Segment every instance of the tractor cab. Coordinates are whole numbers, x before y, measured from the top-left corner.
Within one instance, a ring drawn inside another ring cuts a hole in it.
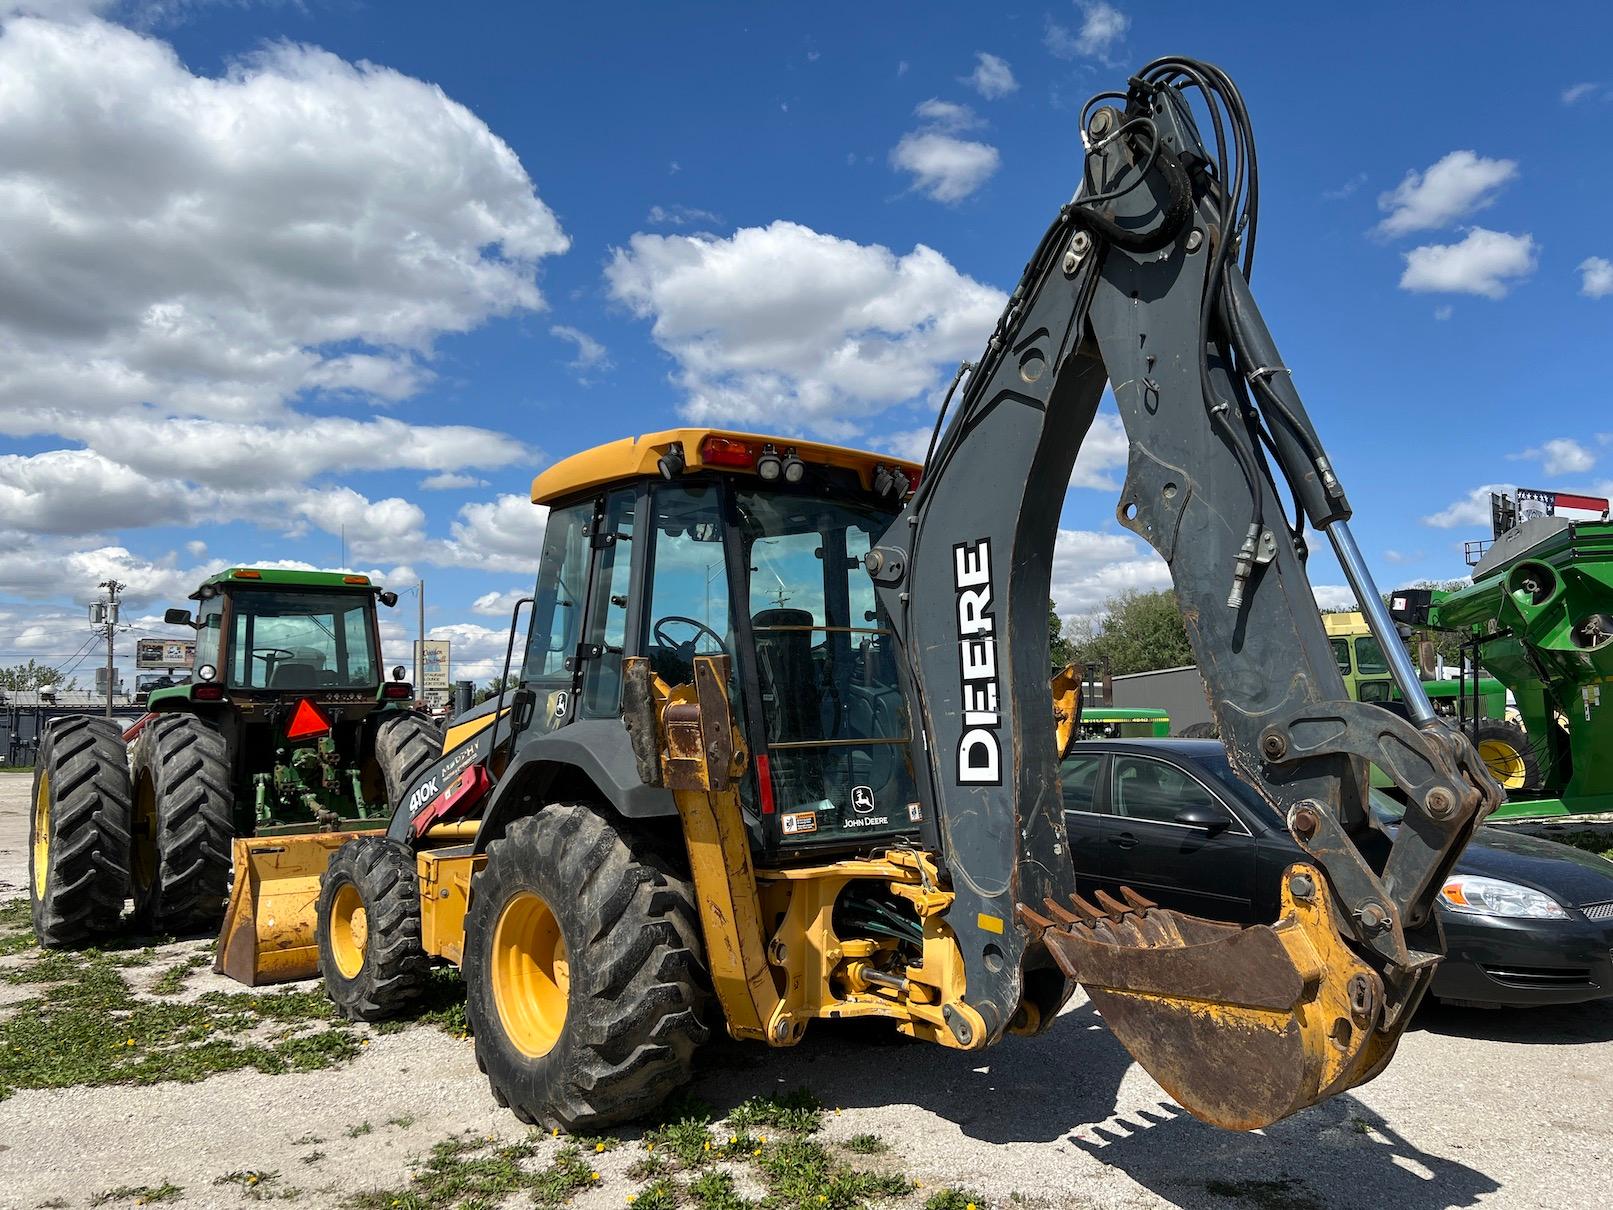
[[[610,444],[563,461],[537,477],[532,498],[551,507],[520,680],[537,695],[530,726],[551,731],[581,721],[621,717],[623,658],[641,655],[666,685],[690,684],[698,655],[729,656],[728,696],[753,758],[739,788],[747,824],[759,849],[864,847],[914,829],[920,817],[907,751],[909,731],[891,631],[862,563],[919,477],[913,464],[812,443],[695,429],[678,430]]]

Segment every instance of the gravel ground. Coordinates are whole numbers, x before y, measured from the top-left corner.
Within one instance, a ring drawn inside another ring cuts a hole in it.
[[[1403,1210],[1456,1206],[1605,1205],[1613,1195],[1613,1003],[1532,1012],[1426,1009],[1387,1072],[1373,1083],[1257,1134],[1213,1131],[1174,1109],[1111,1037],[1089,1005],[1079,1000],[1042,1040],[1011,1039],[985,1054],[969,1055],[915,1045],[882,1045],[831,1027],[815,1027],[804,1044],[786,1053],[722,1042],[706,1049],[694,1093],[722,1109],[755,1094],[807,1086],[830,1108],[825,1134],[832,1139],[872,1131],[892,1145],[885,1162],[922,1183],[907,1205],[918,1207],[932,1188],[964,1185],[994,1206],[1061,1207],[1393,1206]],[[345,1067],[289,1076],[238,1072],[192,1084],[20,1091],[0,1104],[0,1207],[87,1206],[105,1189],[168,1182],[185,1187],[180,1206],[240,1206],[250,1193],[214,1181],[238,1170],[275,1171],[300,1206],[338,1206],[355,1192],[404,1184],[410,1163],[439,1140],[467,1131],[514,1140],[528,1133],[491,1099],[467,1042],[423,1026],[374,1039]],[[0,900],[26,893],[27,776],[0,773]],[[629,1148],[599,1157],[600,1184],[573,1199],[579,1210],[627,1205]],[[234,987],[204,971],[192,977],[191,991]],[[170,947],[177,956],[197,951],[193,942]]]

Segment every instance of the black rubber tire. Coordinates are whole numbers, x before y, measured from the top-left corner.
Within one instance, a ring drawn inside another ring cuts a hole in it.
[[[707,993],[698,915],[690,883],[620,821],[585,803],[558,803],[511,824],[505,836],[489,845],[486,864],[473,881],[463,967],[477,1059],[499,1103],[509,1106],[521,1121],[575,1132],[595,1129],[649,1114],[691,1077],[693,1054],[709,1033],[702,1020]],[[495,999],[490,969],[494,929],[506,906],[519,892],[537,893],[554,914],[567,951],[569,986],[565,1019],[555,1044],[537,1059],[518,1049],[506,1030]]]
[[[1475,746],[1479,748],[1482,759],[1484,744],[1503,744],[1515,754],[1516,764],[1508,760],[1508,765],[1521,771],[1521,780],[1515,772],[1510,783],[1504,778],[1499,767],[1487,760],[1487,766],[1509,794],[1534,791],[1541,786],[1541,773],[1539,757],[1528,735],[1521,726],[1502,719],[1485,719],[1477,726]]]
[[[420,997],[429,979],[430,960],[422,949],[419,887],[414,859],[405,847],[382,837],[361,837],[336,849],[321,878],[317,915],[319,967],[329,997],[344,1017],[357,1021],[378,1021],[397,1015]],[[353,977],[344,976],[332,947],[333,928],[349,926],[331,923],[339,893],[349,885],[356,893],[366,915],[367,929],[361,964]]]
[[[193,933],[216,929],[222,920],[230,884],[234,822],[234,802],[228,746],[222,731],[200,716],[182,713],[159,716],[148,724],[134,745],[134,854],[131,865],[135,917],[140,927],[152,932]]]
[[[443,733],[428,719],[415,713],[401,713],[382,722],[377,730],[374,752],[376,762],[380,770],[388,807],[395,811],[417,777],[443,755]]]
[[[1193,739],[1219,739],[1219,726],[1214,720],[1186,725],[1177,732],[1177,737]]]
[[[121,729],[114,720],[86,715],[48,721],[39,739],[30,801],[29,869],[32,923],[40,945],[53,948],[69,946],[117,931],[128,891],[132,792],[127,753]],[[43,829],[48,848],[35,853]],[[44,789],[44,819],[39,810]]]

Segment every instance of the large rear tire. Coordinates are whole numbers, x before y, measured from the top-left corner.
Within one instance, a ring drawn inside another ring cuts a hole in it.
[[[512,824],[504,838],[489,844],[487,863],[473,883],[463,968],[477,1057],[497,1099],[524,1121],[576,1131],[599,1128],[647,1114],[691,1077],[693,1053],[708,1035],[702,1020],[705,979],[696,906],[689,883],[620,822],[582,803],[560,803]]]
[[[119,726],[111,719],[79,716],[49,721],[40,737],[32,786],[30,838],[30,890],[33,927],[41,945],[53,948],[69,946],[116,931],[129,889],[131,786],[126,749]]]
[[[1506,720],[1488,719],[1479,723],[1476,734],[1476,745],[1479,755],[1495,779],[1510,793],[1536,790],[1542,782],[1538,755],[1523,728]]]
[[[346,843],[334,853],[321,879],[317,913],[320,970],[330,999],[347,1019],[376,1022],[396,1015],[421,996],[429,976],[430,960],[422,949],[419,887],[414,860],[404,847],[383,837],[364,837]]]
[[[229,751],[223,734],[208,721],[191,714],[170,714],[152,720],[137,739],[134,750],[135,788],[132,873],[136,920],[151,932],[189,933],[218,928],[229,892],[232,842],[235,834]]]
[[[374,750],[375,760],[380,772],[388,807],[395,812],[416,779],[442,755],[443,733],[425,717],[411,713],[403,713],[382,722],[377,730]]]

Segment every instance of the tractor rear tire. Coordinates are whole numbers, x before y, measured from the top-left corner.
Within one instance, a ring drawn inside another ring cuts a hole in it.
[[[126,750],[119,725],[109,718],[78,716],[49,721],[40,737],[32,786],[30,841],[30,882],[32,923],[40,944],[51,949],[69,946],[116,931],[128,893],[132,791]]]
[[[382,722],[376,733],[374,755],[381,774],[388,807],[393,811],[397,810],[414,781],[443,754],[443,733],[428,719],[413,713],[403,713]]]
[[[377,1021],[396,1016],[421,996],[429,978],[430,960],[422,948],[419,888],[413,856],[401,845],[382,837],[362,837],[337,848],[321,878],[317,915],[319,966],[328,995],[343,1016],[354,1021]]]
[[[189,714],[170,714],[153,719],[138,738],[134,750],[135,789],[132,872],[135,918],[149,932],[196,933],[219,927],[229,892],[234,834],[234,807],[228,746],[221,731],[205,719]]]
[[[702,1020],[706,982],[697,909],[689,883],[623,823],[583,803],[557,803],[512,824],[504,837],[489,844],[486,865],[475,877],[466,929],[464,972],[478,1064],[487,1075],[495,1098],[524,1122],[575,1131],[596,1129],[648,1114],[691,1077],[693,1054],[709,1033]]]
[[[1510,794],[1537,790],[1541,783],[1541,773],[1538,755],[1523,728],[1506,720],[1487,719],[1480,722],[1477,729],[1475,746],[1491,774]]]

